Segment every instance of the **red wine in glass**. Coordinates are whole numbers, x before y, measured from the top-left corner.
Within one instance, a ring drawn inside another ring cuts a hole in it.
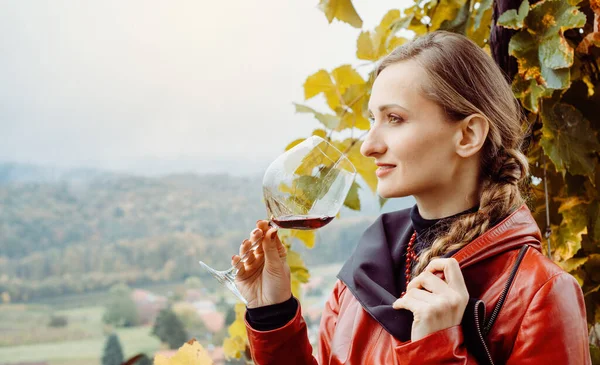
[[[285,229],[309,230],[321,228],[326,225],[332,221],[334,217],[332,216],[317,216],[295,215],[288,215],[280,217],[271,220],[278,226]]]

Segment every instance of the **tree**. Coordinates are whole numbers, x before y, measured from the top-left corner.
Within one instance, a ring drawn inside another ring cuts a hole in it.
[[[152,334],[158,337],[163,342],[168,344],[171,349],[176,349],[180,347],[188,340],[188,336],[186,332],[183,324],[171,308],[165,308],[160,311],[157,317],[152,330]]]
[[[102,365],[121,365],[124,359],[122,348],[118,337],[115,333],[108,336],[105,346],[104,351],[102,358]]]
[[[374,172],[376,168],[372,161],[359,154],[362,139],[369,127],[366,105],[369,98],[376,61],[409,39],[440,29],[464,34],[488,52],[505,72],[532,128],[527,151],[531,167],[531,182],[528,188],[532,196],[531,208],[541,229],[545,233],[544,252],[578,280],[584,293],[590,327],[600,321],[600,236],[600,143],[597,136],[600,125],[600,0],[422,0],[415,0],[413,5],[401,11],[394,9],[387,12],[374,30],[362,30],[362,21],[351,0],[337,1],[320,0],[319,6],[330,23],[336,19],[357,28],[356,57],[360,61],[361,73],[351,64],[353,60],[330,71],[322,69],[309,76],[304,84],[304,93],[306,101],[322,94],[329,110],[323,112],[302,104],[295,104],[296,112],[312,114],[322,125],[311,133],[328,139],[344,152],[356,167],[363,183],[355,183],[345,204],[350,209],[361,210],[357,189],[369,189],[375,194],[377,183]],[[292,279],[296,291],[300,281],[308,278],[308,273],[299,256],[291,254],[288,258],[294,265]],[[308,246],[314,245],[314,236],[309,235],[297,237]],[[300,138],[287,145],[287,150],[305,139]],[[341,141],[335,136],[345,136]]]
[[[108,304],[107,304],[105,312],[103,316],[103,321],[108,324],[111,324],[117,327],[128,327],[137,325],[139,321],[137,309],[135,302],[131,299],[131,290],[125,284],[117,284],[110,289],[109,294],[111,298]]]

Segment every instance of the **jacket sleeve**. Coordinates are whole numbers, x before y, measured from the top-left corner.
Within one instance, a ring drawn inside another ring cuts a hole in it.
[[[581,287],[572,276],[564,272],[554,276],[539,289],[530,303],[518,330],[515,343],[506,365],[529,365],[550,363],[557,364],[574,364],[591,365],[589,349],[585,308]],[[424,364],[459,364],[466,365],[479,364],[473,355],[467,352],[464,342],[462,327],[458,325],[431,334],[415,342],[397,343],[395,350],[397,358]]]
[[[570,274],[563,272],[552,277],[540,288],[530,303],[520,326],[512,352],[506,365],[522,365],[547,363],[560,364],[591,364],[584,299],[580,286]]]
[[[246,320],[246,325],[249,343],[253,359],[257,365],[276,364],[305,365],[315,365],[319,363],[312,355],[313,350],[308,337],[306,324],[301,314],[301,307],[299,303],[296,315],[286,325],[280,328],[268,331],[259,331],[252,328]],[[339,297],[345,286],[338,280],[323,310],[320,328],[319,351],[322,364],[328,363],[331,339],[339,311]]]

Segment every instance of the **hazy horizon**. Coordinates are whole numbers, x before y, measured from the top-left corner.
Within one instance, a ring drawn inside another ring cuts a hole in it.
[[[320,125],[311,116],[294,113],[293,102],[303,102],[303,84],[306,77],[322,68],[330,70],[344,63],[361,64],[355,58],[355,43],[360,31],[337,21],[329,24],[315,2],[284,2],[272,0],[257,3],[233,2],[184,1],[173,3],[140,1],[120,2],[114,0],[103,2],[83,1],[75,4],[68,1],[22,2],[1,2],[0,7],[0,48],[7,50],[0,61],[0,160],[66,168],[96,168],[113,171],[150,172],[154,171],[246,174],[261,171],[294,139],[307,136]],[[353,2],[364,21],[364,29],[374,28],[389,8],[407,5],[407,1],[381,1],[376,3],[360,0]],[[323,103],[318,97],[307,104],[320,108]]]

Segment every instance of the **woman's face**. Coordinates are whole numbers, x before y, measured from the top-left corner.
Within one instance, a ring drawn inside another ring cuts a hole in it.
[[[460,123],[450,122],[441,107],[423,96],[421,84],[427,77],[425,72],[416,62],[409,60],[390,65],[382,71],[376,79],[373,86],[369,106],[373,124],[361,148],[361,154],[374,158],[379,167],[377,171],[379,196],[387,198],[424,194],[434,191],[446,191],[450,188],[458,167],[460,158],[456,153],[456,146],[460,139]]]

